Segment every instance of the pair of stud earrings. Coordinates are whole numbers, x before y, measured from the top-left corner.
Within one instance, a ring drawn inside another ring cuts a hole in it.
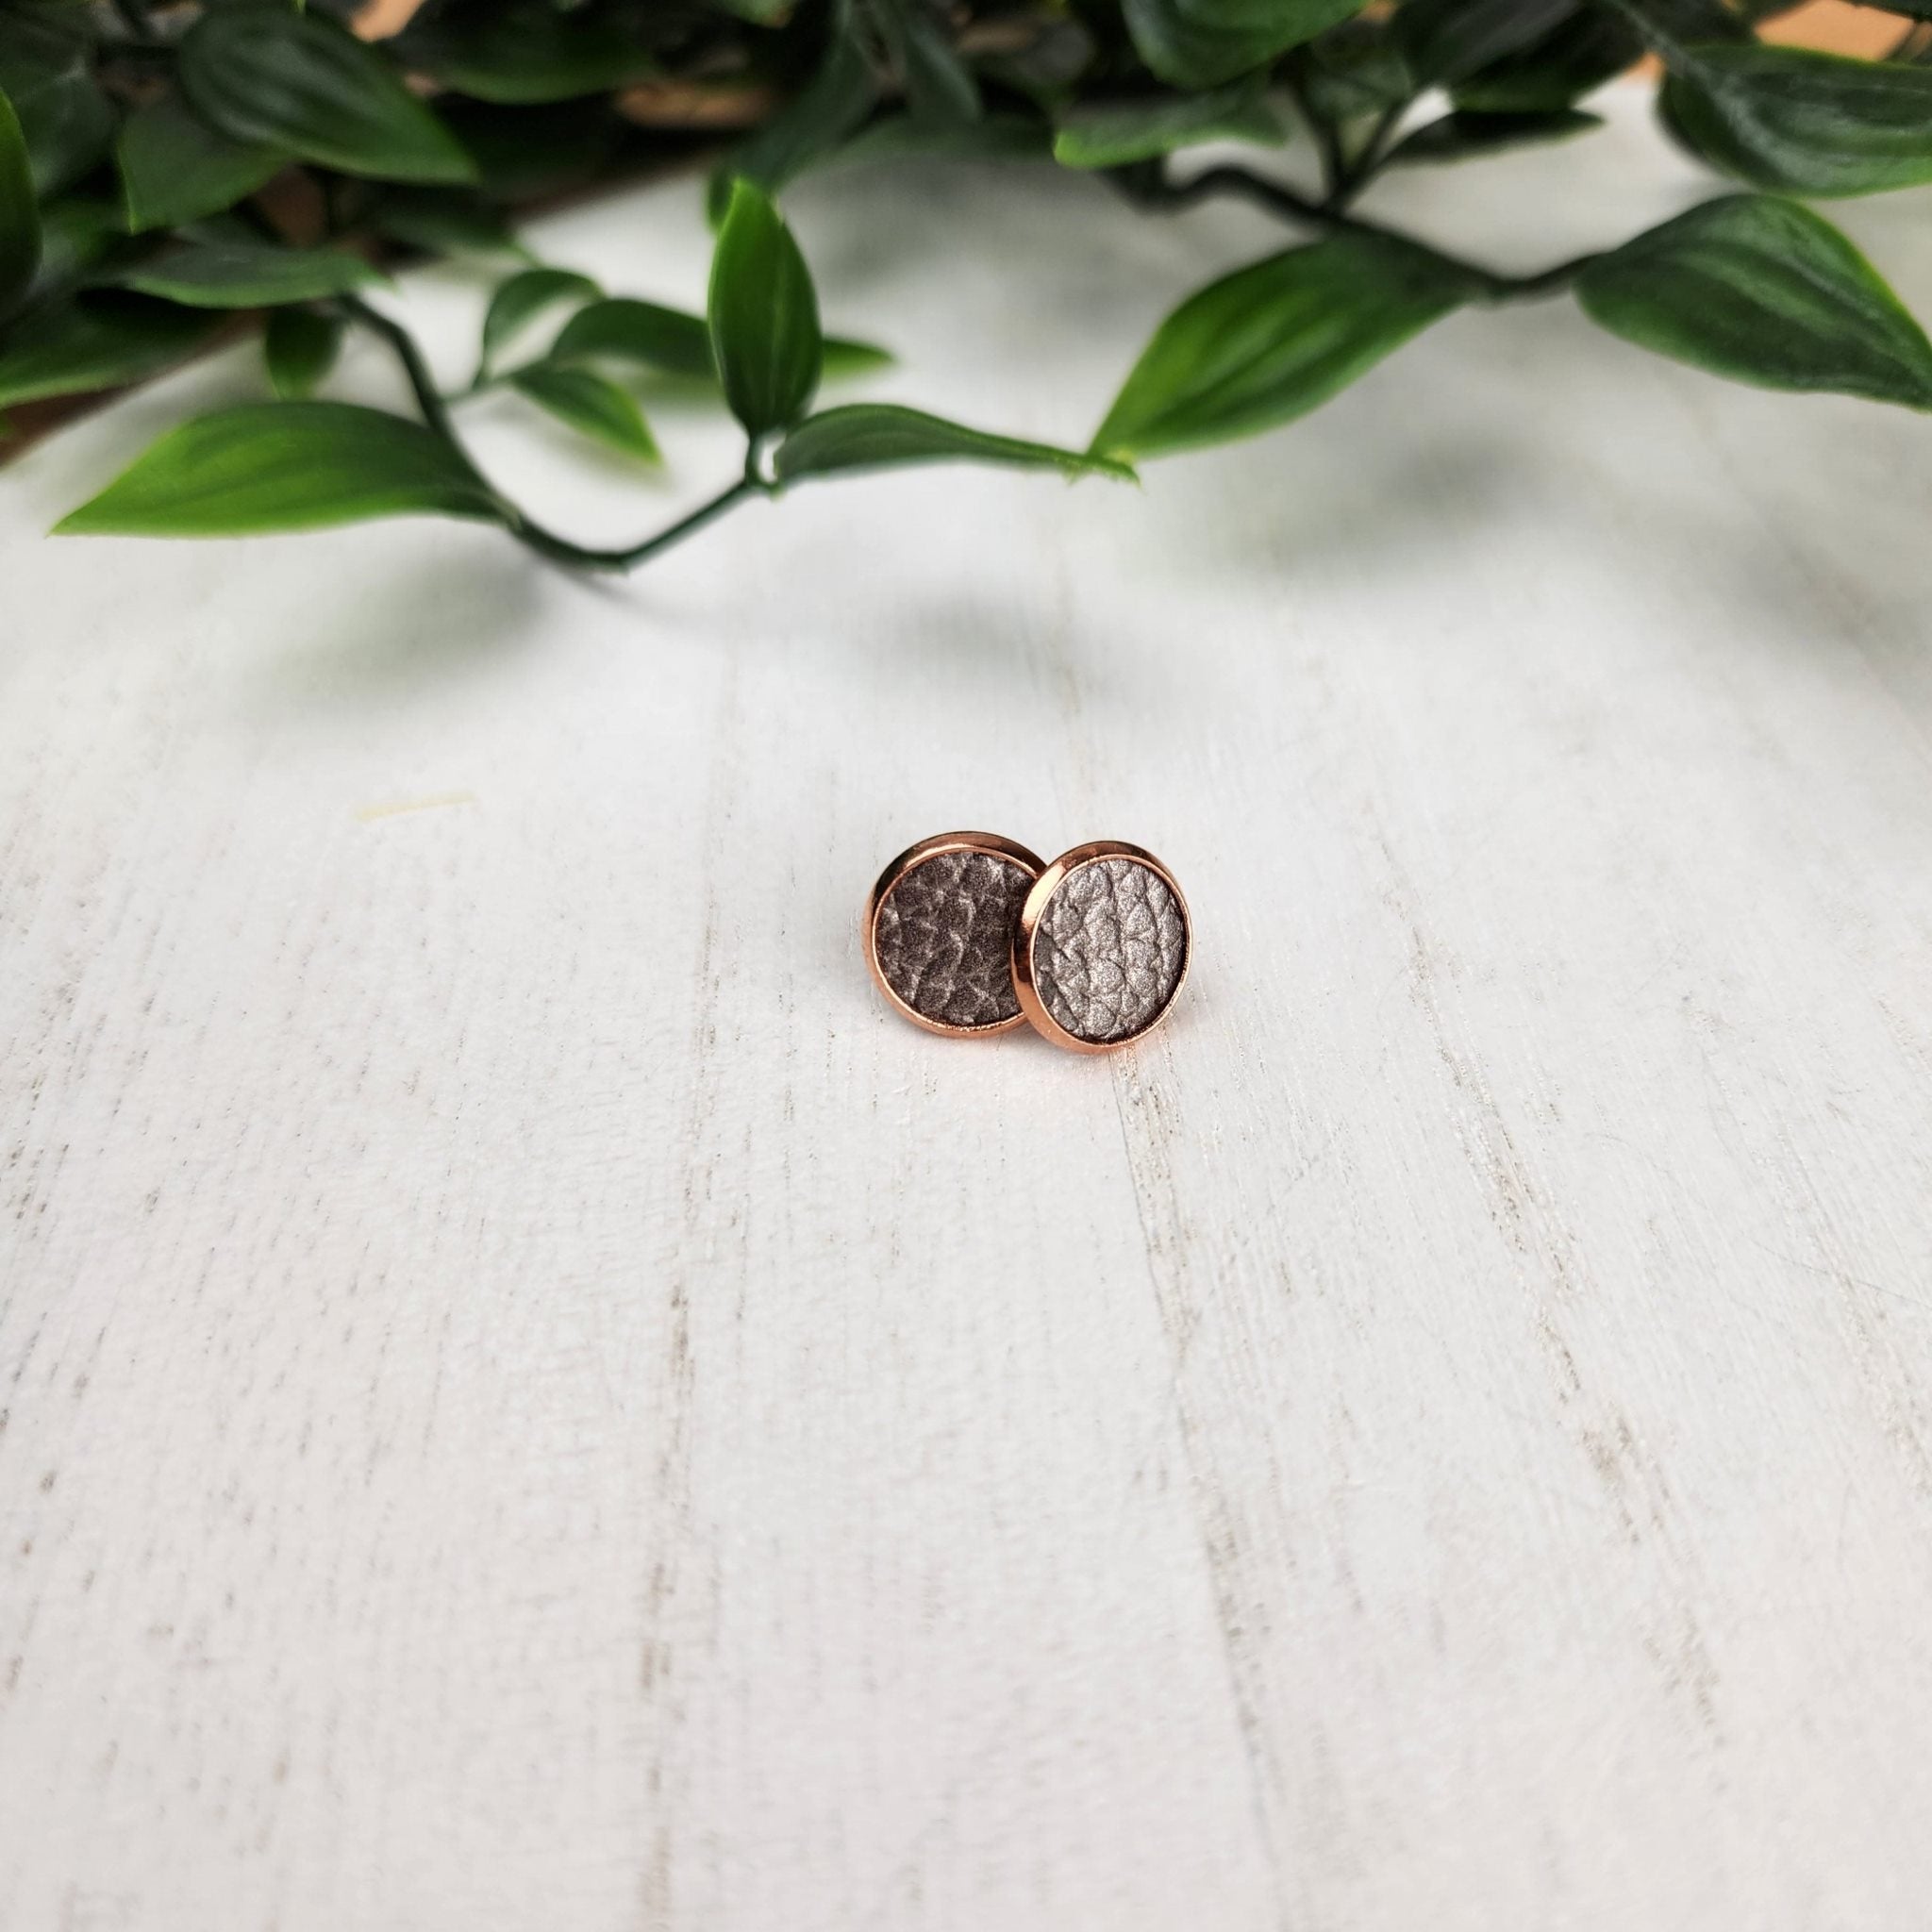
[[[928,1030],[953,1036],[991,1035],[1025,1022],[1054,1043],[1079,1052],[1105,1052],[1143,1036],[1164,1017],[1179,991],[1191,960],[1191,934],[1187,907],[1175,879],[1150,852],[1121,841],[1096,841],[1073,848],[1048,865],[1019,843],[984,832],[954,832],[921,841],[888,864],[869,894],[862,931],[867,962],[885,997],[901,1014]]]

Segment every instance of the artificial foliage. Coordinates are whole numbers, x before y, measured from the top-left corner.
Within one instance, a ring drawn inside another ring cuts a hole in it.
[[[0,0],[0,409],[135,383],[245,327],[259,335],[265,400],[179,424],[59,527],[73,531],[226,536],[421,512],[484,521],[564,566],[627,569],[742,503],[853,471],[959,459],[1126,477],[1138,462],[1272,429],[1307,412],[1454,309],[1569,295],[1605,331],[1740,382],[1932,408],[1932,344],[1875,270],[1811,203],[1932,183],[1932,0],[1890,0],[1899,30],[1887,58],[1857,60],[1763,42],[1761,0],[428,0],[388,39],[322,0]],[[810,171],[912,155],[1089,172],[1151,212],[1236,195],[1280,218],[1285,246],[1191,294],[1159,325],[1084,450],[1055,448],[894,405],[817,400],[827,381],[858,388],[882,351],[823,334],[813,277],[778,209],[786,187]],[[1588,135],[1592,92],[1649,54],[1665,127],[1714,171],[1712,198],[1614,248],[1509,275],[1362,216],[1357,202],[1378,174]],[[538,524],[472,461],[459,426],[465,395],[499,388],[628,461],[661,461],[646,410],[661,384],[703,385],[744,429],[743,468],[691,514],[626,546],[591,549]],[[706,314],[670,309],[533,259],[516,237],[518,216],[551,200],[681,163],[701,178],[717,238]],[[380,294],[390,264],[446,253],[497,265],[470,386],[446,395]],[[323,393],[347,332],[376,337],[408,378],[413,416],[328,400]],[[1322,186],[1305,193],[1284,183],[1271,151],[1291,140],[1313,143]]]

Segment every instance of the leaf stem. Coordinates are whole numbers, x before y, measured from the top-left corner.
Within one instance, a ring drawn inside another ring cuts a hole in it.
[[[1314,135],[1322,169],[1324,206],[1339,205],[1346,193],[1347,163],[1340,131],[1331,120],[1315,112],[1298,70],[1286,75],[1289,93],[1303,122]]]
[[[1410,103],[1402,101],[1389,106],[1377,118],[1354,161],[1348,165],[1341,180],[1325,199],[1324,206],[1338,212],[1345,210],[1379,171],[1385,158],[1386,145]]]
[[[491,486],[503,507],[506,529],[518,541],[544,558],[576,569],[623,572],[643,562],[701,529],[751,496],[774,494],[774,486],[764,479],[758,469],[757,443],[748,449],[744,475],[732,485],[671,525],[627,547],[601,548],[583,547],[543,527]],[[426,426],[451,447],[474,470],[477,468],[458,437],[445,398],[441,395],[413,337],[398,323],[353,294],[339,298],[342,312],[389,343],[402,368]]]
[[[771,487],[757,479],[741,478],[675,524],[632,546],[610,549],[587,548],[562,539],[518,512],[509,527],[512,534],[540,555],[577,569],[622,572],[642,563],[701,529],[751,496],[772,494]]]
[[[400,363],[426,425],[465,456],[449,411],[412,336],[401,325],[352,293],[339,297],[340,308],[353,320],[388,342]]]
[[[1163,179],[1145,195],[1158,205],[1175,209],[1213,196],[1229,195],[1249,200],[1290,222],[1328,231],[1366,235],[1428,253],[1476,281],[1486,300],[1500,302],[1539,298],[1561,292],[1596,256],[1583,255],[1529,275],[1508,275],[1429,247],[1400,232],[1348,213],[1343,207],[1315,202],[1282,185],[1235,164],[1213,166],[1180,185]]]

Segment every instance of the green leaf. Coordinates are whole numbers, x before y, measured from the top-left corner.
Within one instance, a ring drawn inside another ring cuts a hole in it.
[[[1178,94],[1130,102],[1087,104],[1075,107],[1061,119],[1054,144],[1054,158],[1063,165],[1078,169],[1099,169],[1122,166],[1165,155],[1190,144],[1211,141],[1241,141],[1276,145],[1287,139],[1287,130],[1267,106],[1259,81],[1195,94]]]
[[[1907,64],[1866,62],[1793,47],[1755,44],[1694,48],[1664,85],[1663,107],[1682,135],[1706,159],[1757,186],[1821,196],[1861,193],[1932,181],[1932,69]]]
[[[411,69],[424,72],[456,92],[498,104],[541,104],[608,92],[632,83],[654,70],[653,57],[615,21],[587,17],[588,10],[564,12],[545,0],[525,0],[509,7],[441,13],[431,25],[413,25],[395,42],[397,57]]]
[[[476,165],[449,130],[407,88],[386,57],[320,13],[244,5],[208,9],[181,43],[180,80],[195,109],[235,142],[277,145],[306,159],[353,175],[412,182],[465,182],[476,178]]]
[[[166,94],[133,111],[122,129],[116,149],[127,225],[132,232],[176,226],[223,211],[259,189],[279,171],[288,158],[280,149],[262,143],[238,143],[213,129],[178,97]]]
[[[602,293],[595,282],[581,275],[558,269],[539,267],[515,274],[498,286],[490,303],[482,327],[481,366],[486,373],[499,351],[542,310],[565,299],[595,301]]]
[[[30,287],[41,260],[42,236],[38,205],[25,141],[12,105],[4,92],[0,92],[0,316],[9,312]]]
[[[204,314],[142,297],[103,292],[35,316],[9,333],[0,353],[0,407],[55,396],[93,391],[132,383],[172,366],[208,338],[219,324]]]
[[[385,280],[365,259],[345,251],[328,248],[294,249],[248,242],[192,243],[122,272],[118,279],[123,286],[192,307],[227,309],[249,308],[324,299]]]
[[[1581,306],[1600,325],[1641,346],[1740,381],[1775,389],[1841,392],[1932,409],[1932,343],[1884,281],[1839,230],[1794,202],[1742,194],[1707,202],[1591,263],[1575,286]]]
[[[1309,41],[1361,10],[1363,0],[1122,0],[1128,29],[1141,58],[1158,77],[1185,90],[1214,87],[1263,66],[1291,48]]]
[[[1624,16],[1605,7],[1588,6],[1531,44],[1481,67],[1457,84],[1453,96],[1458,108],[1491,113],[1531,113],[1562,109],[1634,65],[1643,51],[1641,37]]]
[[[1405,106],[1417,91],[1390,20],[1356,18],[1328,32],[1308,45],[1300,78],[1302,100],[1313,121],[1332,127]]]
[[[819,381],[823,361],[823,342],[815,292],[801,253],[772,202],[755,183],[737,181],[713,258],[708,302],[708,320],[714,358],[728,406],[753,439],[791,425],[805,413]]]
[[[636,298],[608,298],[581,308],[565,325],[544,358],[552,364],[604,358],[627,362],[669,375],[714,383],[718,380],[709,327],[703,318]],[[824,338],[822,376],[828,380],[891,366],[894,359],[889,351],[871,343],[837,337]]]
[[[504,212],[469,191],[425,188],[397,191],[384,197],[373,222],[376,232],[388,240],[435,255],[462,254],[529,256],[508,226]]]
[[[92,57],[93,28],[89,9],[69,0],[0,0],[0,56],[10,69],[31,68],[38,72],[76,71],[85,67]]]
[[[47,199],[80,180],[101,160],[112,141],[115,125],[114,108],[92,76],[92,53],[85,10],[77,7],[44,6],[8,8],[0,14],[0,88],[10,99],[26,148],[39,198]]]
[[[539,363],[515,372],[509,379],[514,388],[571,428],[635,460],[655,464],[662,458],[637,402],[630,394],[604,377],[587,370]]]
[[[913,409],[891,405],[863,404],[842,407],[809,417],[789,434],[773,458],[775,476],[783,483],[840,473],[963,459],[1014,466],[1055,469],[1069,476],[1099,473],[1133,481],[1133,472],[1126,464],[1102,457],[983,432]]]
[[[841,145],[833,158],[838,164],[870,162],[913,157],[971,160],[1042,160],[1052,152],[1053,131],[1049,124],[1028,114],[993,111],[970,124],[941,125],[916,121],[906,113],[880,116]]]
[[[873,11],[903,83],[913,118],[929,125],[953,125],[978,121],[984,108],[977,82],[925,0],[874,0]]]
[[[1689,48],[1718,44],[1748,44],[1754,41],[1748,8],[1738,0],[1609,0],[1628,16],[1641,22],[1646,31],[1646,42],[1672,64]]]
[[[1423,126],[1398,143],[1388,155],[1386,164],[1441,163],[1484,157],[1517,146],[1544,143],[1568,139],[1604,125],[1600,116],[1567,108],[1523,113],[1453,112]]]
[[[125,234],[119,209],[109,203],[89,199],[62,199],[43,204],[39,210],[41,240],[40,265],[25,303],[40,309],[67,297],[85,285],[101,285],[111,278],[109,272],[115,259],[141,246]]]
[[[845,379],[893,366],[896,359],[891,352],[879,345],[862,341],[835,336],[827,336],[823,339],[822,380],[827,382]]]
[[[716,381],[716,371],[708,325],[701,318],[635,298],[608,298],[580,308],[566,324],[545,358],[554,364],[603,358],[625,361],[677,376]]]
[[[1257,433],[1311,410],[1404,342],[1478,291],[1468,273],[1420,247],[1375,235],[1346,233],[1269,258],[1205,288],[1180,306],[1158,327],[1093,441],[1096,451],[1122,458],[1168,453]]]
[[[277,395],[286,401],[301,400],[312,393],[333,367],[339,354],[345,325],[340,318],[305,308],[278,308],[268,316],[264,332],[264,354],[271,383]]]
[[[1578,0],[1407,0],[1395,17],[1395,30],[1405,48],[1409,69],[1421,85],[1454,85],[1506,56],[1534,44],[1575,12]]]
[[[483,190],[493,201],[513,202],[551,194],[595,177],[616,152],[625,136],[625,124],[605,104],[588,101],[531,107],[507,107],[454,96],[441,104],[442,119],[474,159]]]
[[[876,84],[864,56],[849,35],[836,33],[811,83],[729,155],[712,178],[708,207],[713,222],[722,222],[728,206],[730,186],[735,178],[748,179],[773,192],[841,144],[867,118],[876,98]]]
[[[328,401],[243,405],[191,421],[167,433],[112,484],[57,525],[58,533],[212,537],[316,528],[385,516],[429,513],[503,523],[507,508],[450,444],[416,423],[379,410]]]

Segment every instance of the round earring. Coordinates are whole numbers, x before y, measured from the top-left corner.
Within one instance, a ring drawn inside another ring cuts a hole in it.
[[[1024,1020],[1012,976],[1011,944],[1022,904],[1042,870],[1042,861],[1027,848],[990,833],[956,832],[923,840],[891,861],[870,891],[861,937],[869,969],[890,1004],[916,1024],[942,1035],[968,1036],[1001,1032]]]
[[[1186,904],[1175,879],[1153,855],[1130,843],[1102,841],[1074,847],[1046,867],[1024,897],[1012,938],[1011,974],[1020,1008],[1034,1028],[1057,1045],[1087,1054],[1108,1051],[1141,1037],[1163,1019],[1182,987],[1191,958],[1191,927]]]

